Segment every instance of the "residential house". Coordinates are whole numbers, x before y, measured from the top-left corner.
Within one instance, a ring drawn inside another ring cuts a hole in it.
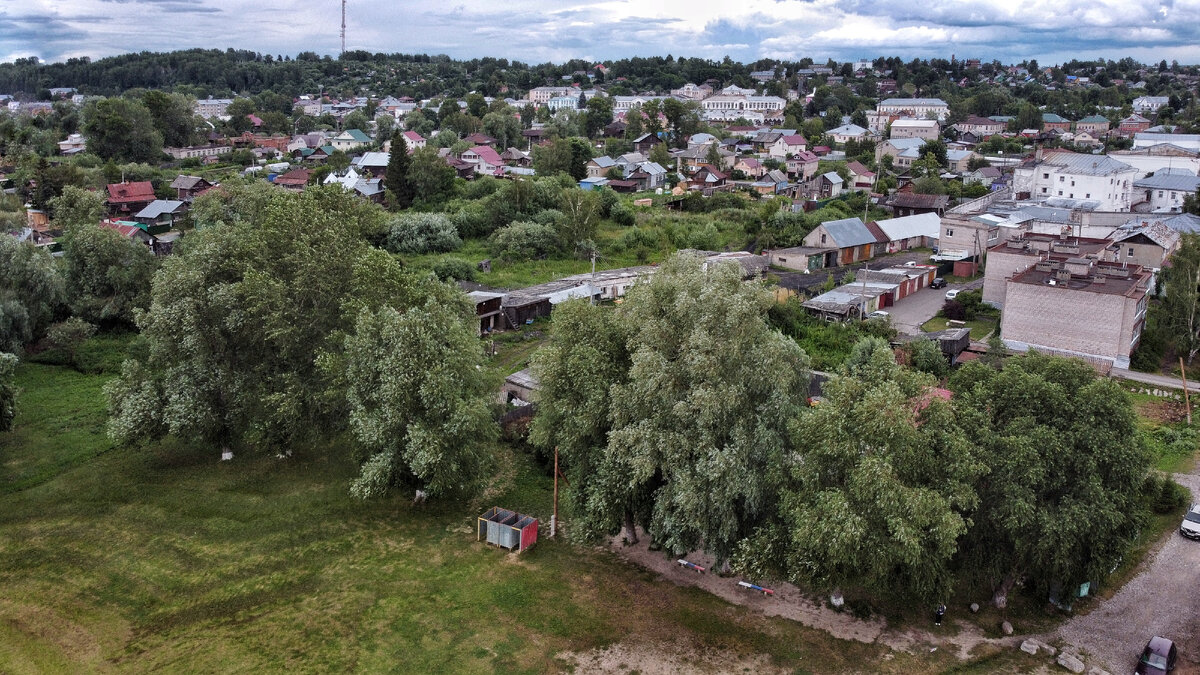
[[[964,121],[958,123],[954,126],[960,134],[972,134],[981,139],[986,139],[994,135],[1002,133],[1006,129],[1006,124],[992,119],[978,116],[970,116]]]
[[[500,155],[505,164],[512,167],[529,168],[532,164],[532,160],[529,154],[514,147],[509,147]]]
[[[572,87],[549,87],[543,86],[530,89],[528,93],[528,100],[536,105],[540,105],[548,103],[553,98],[565,96],[574,92],[577,99],[578,94],[578,90]]]
[[[66,140],[58,142],[59,154],[66,155],[77,154],[86,150],[87,140],[82,134],[73,133],[68,136]]]
[[[655,146],[665,142],[653,133],[646,133],[633,140],[633,151],[648,155]]]
[[[427,143],[427,139],[415,131],[408,130],[402,133],[410,152],[426,147]]]
[[[491,146],[482,145],[471,148],[461,153],[460,158],[463,162],[474,165],[476,174],[495,175],[498,169],[504,166],[504,162],[498,153]]]
[[[1069,132],[1073,123],[1069,120],[1053,113],[1042,113],[1043,131],[1050,131]]]
[[[178,160],[195,158],[199,159],[214,158],[232,152],[233,148],[228,145],[210,144],[201,146],[192,146],[180,148],[168,147],[162,149],[165,153]]]
[[[1135,195],[1132,200],[1134,210],[1141,212],[1168,213],[1178,213],[1182,211],[1183,202],[1186,197],[1195,196],[1200,188],[1200,177],[1186,169],[1161,168],[1149,176],[1135,180],[1133,184]]]
[[[214,186],[203,177],[186,175],[178,175],[169,186],[177,191],[177,198],[182,201],[190,203],[194,198]]]
[[[303,191],[307,185],[311,176],[312,171],[308,169],[298,168],[275,177],[274,184],[285,189],[298,192]]]
[[[875,187],[876,174],[857,161],[851,161],[847,163],[846,168],[849,175],[849,189],[869,191]]]
[[[1139,226],[1119,228],[1113,233],[1109,259],[1113,261],[1142,267],[1156,272],[1162,268],[1169,258],[1182,244],[1182,234],[1159,222],[1151,222],[1143,221]]]
[[[786,168],[788,175],[795,178],[800,181],[805,181],[810,179],[815,176],[819,166],[819,157],[814,153],[807,151],[802,151],[787,159],[786,162]]]
[[[365,178],[359,175],[354,168],[350,167],[342,174],[331,173],[324,179],[324,184],[340,184],[344,190],[354,192],[359,196],[376,203],[382,202],[384,195],[384,188],[381,178]]]
[[[792,134],[786,135],[780,134],[779,138],[768,147],[768,153],[771,157],[779,159],[784,159],[807,150],[807,140],[804,136],[797,134]]]
[[[687,181],[689,190],[701,190],[705,194],[709,194],[715,190],[727,187],[728,175],[709,166],[705,165],[695,172]]]
[[[876,221],[875,225],[886,235],[886,247],[885,252],[892,253],[913,248],[928,247],[937,247],[941,228],[941,218],[935,213],[924,213],[915,215]]]
[[[351,161],[351,165],[357,170],[360,175],[368,176],[379,178],[385,174],[390,158],[390,152],[366,152]]]
[[[1097,136],[1085,131],[1081,131],[1073,134],[1063,134],[1063,140],[1069,139],[1072,144],[1078,148],[1089,148],[1102,146],[1102,142]]]
[[[607,156],[599,156],[588,161],[585,167],[586,173],[589,178],[595,178],[606,177],[609,171],[617,167],[616,161],[612,158]]]
[[[1029,193],[1034,199],[1046,199],[1056,197],[1094,202],[1094,210],[1107,211],[1129,211],[1132,203],[1133,190],[1132,183],[1141,175],[1134,167],[1104,155],[1082,154],[1064,150],[1053,150],[1018,167],[1014,171],[1013,186],[1016,193]]]
[[[835,172],[826,172],[798,184],[793,191],[794,199],[826,199],[838,196],[844,188],[844,180]]]
[[[980,156],[976,153],[970,150],[954,149],[952,148],[947,150],[947,167],[949,171],[956,173],[966,173],[969,169],[969,165],[972,159]]]
[[[909,216],[926,213],[935,213],[940,216],[944,213],[949,203],[949,197],[945,195],[917,194],[909,192],[897,192],[889,197],[883,204],[890,208],[896,217]]]
[[[605,126],[602,132],[603,137],[608,138],[624,138],[626,130],[628,126],[626,122],[619,120],[617,120]]]
[[[371,139],[362,131],[358,129],[351,129],[344,131],[331,139],[330,143],[335,150],[340,150],[344,152],[348,152],[371,143]]]
[[[1179,214],[1143,214],[1122,225],[1122,229],[1136,229],[1146,223],[1150,224],[1159,223],[1181,234],[1200,234],[1200,216],[1186,213]]]
[[[941,130],[939,124],[936,120],[914,119],[898,119],[891,123],[889,135],[890,138],[918,138],[926,140],[935,140],[940,137]]]
[[[925,145],[925,140],[917,138],[906,138],[902,139],[886,139],[877,144],[875,148],[875,157],[877,165],[882,163],[885,156],[891,156],[893,160],[893,166],[898,169],[904,170],[911,165],[913,161],[920,158],[920,149]]]
[[[133,216],[135,222],[149,226],[156,226],[165,229],[173,227],[178,219],[188,211],[187,203],[181,200],[160,200],[156,199]]]
[[[469,135],[462,140],[467,143],[476,146],[484,145],[489,146],[494,146],[497,140],[483,133],[476,132]]]
[[[107,185],[108,198],[107,204],[110,215],[119,216],[130,216],[142,210],[156,199],[152,184],[148,181],[126,182]]]
[[[747,157],[743,158],[739,158],[733,167],[734,171],[739,171],[751,178],[757,178],[763,176],[767,170],[758,159]]]
[[[871,136],[869,130],[855,124],[845,124],[828,131],[827,134],[832,137],[835,143],[844,144],[850,140],[862,140]]]
[[[1095,137],[1099,137],[1109,131],[1111,123],[1107,118],[1099,115],[1092,115],[1083,118],[1075,123],[1075,130],[1078,132],[1086,132]]]
[[[635,165],[630,173],[626,176],[626,180],[632,181],[636,183],[636,191],[643,191],[654,190],[661,186],[666,182],[667,170],[655,162],[643,161]]]
[[[871,132],[881,135],[886,131],[888,125],[901,118],[900,114],[875,111],[867,111],[864,113],[868,123],[867,127]]]
[[[1135,113],[1155,113],[1161,108],[1169,104],[1169,97],[1165,96],[1141,96],[1134,99],[1132,103],[1132,108]]]
[[[1119,134],[1127,136],[1133,136],[1138,133],[1143,132],[1151,126],[1151,121],[1136,112],[1120,121],[1116,130]]]
[[[949,106],[944,100],[933,98],[890,98],[882,101],[877,105],[877,112],[893,113],[902,117],[923,118],[935,118],[939,121],[944,121],[949,114]]]
[[[777,169],[768,172],[759,179],[751,184],[751,190],[761,194],[776,194],[784,192],[789,186],[788,180],[785,173]]]
[[[844,265],[872,258],[878,238],[861,219],[854,217],[822,223],[803,238],[803,246],[815,248],[838,248],[837,265]]]
[[[965,185],[975,182],[987,187],[991,187],[991,185],[1002,177],[1001,171],[997,168],[989,166],[985,166],[964,174],[962,180]]]
[[[1006,280],[1006,301],[1001,320],[1001,334],[1007,348],[1021,352],[1033,349],[1046,353],[1080,357],[1102,367],[1128,368],[1131,354],[1137,347],[1144,327],[1148,298],[1152,285],[1152,272],[1141,267],[1075,258],[1062,261],[1044,260]]]

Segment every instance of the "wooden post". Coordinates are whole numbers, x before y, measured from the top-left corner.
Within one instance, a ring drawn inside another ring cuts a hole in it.
[[[558,507],[558,476],[559,472],[558,465],[558,446],[555,447],[554,470],[553,505],[553,513],[551,521],[551,538],[556,537],[556,531]]]
[[[1181,378],[1183,385],[1183,390],[1187,423],[1190,427],[1192,421],[1191,417],[1190,404],[1186,375],[1186,371],[1184,365],[1184,361],[1181,356],[1179,359],[1181,370]]]

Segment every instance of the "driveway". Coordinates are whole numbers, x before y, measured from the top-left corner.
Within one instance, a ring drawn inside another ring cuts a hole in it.
[[[1173,640],[1180,650],[1180,667],[1175,674],[1200,673],[1200,591],[1200,542],[1184,539],[1175,528],[1167,535],[1159,550],[1143,563],[1140,573],[1113,596],[1088,614],[1071,619],[1059,629],[1058,633],[1065,643],[1083,650],[1088,665],[1098,665],[1112,673],[1132,672],[1141,649],[1152,636],[1158,635]],[[1192,491],[1193,501],[1200,499],[1200,474],[1175,474],[1175,480]]]
[[[926,288],[906,297],[887,309],[890,314],[893,326],[901,333],[915,335],[921,332],[920,326],[935,316],[945,303],[945,292],[951,289],[965,290],[981,288],[983,283],[982,278],[962,284],[953,284],[941,289]]]

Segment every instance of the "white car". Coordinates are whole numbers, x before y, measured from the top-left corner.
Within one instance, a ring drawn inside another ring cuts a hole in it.
[[[951,289],[953,290],[948,290],[945,294],[945,298],[948,300],[952,300],[956,298],[960,291],[956,289]]]
[[[869,319],[887,319],[890,317],[890,313],[886,311],[878,310],[879,311],[874,311],[868,314],[866,318]]]
[[[1180,528],[1180,533],[1185,537],[1192,539],[1200,540],[1200,503],[1192,505],[1186,514]]]

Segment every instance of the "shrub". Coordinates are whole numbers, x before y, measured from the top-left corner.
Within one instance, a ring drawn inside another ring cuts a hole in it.
[[[408,213],[393,217],[384,247],[394,253],[409,253],[416,254],[448,252],[458,248],[463,244],[455,226],[444,214],[424,213]]]
[[[494,229],[488,215],[478,203],[471,203],[458,211],[450,218],[460,238],[471,238],[488,236]]]
[[[620,199],[616,192],[610,188],[606,187],[602,187],[596,190],[599,201],[598,207],[601,217],[615,219],[612,214],[613,209],[621,204]]]
[[[531,221],[539,224],[557,228],[565,221],[566,216],[560,211],[556,209],[544,209],[536,214]]]
[[[943,306],[942,313],[947,319],[956,320],[966,320],[966,310],[962,303],[956,299],[946,301]]]
[[[634,225],[636,221],[635,213],[622,203],[618,202],[609,209],[608,216],[612,221],[618,225],[629,227]]]
[[[440,279],[444,281],[454,280],[461,281],[474,281],[476,277],[476,269],[474,265],[464,260],[453,258],[448,258],[437,261],[432,268],[435,275]]]
[[[1166,514],[1187,504],[1190,495],[1189,491],[1166,475],[1158,472],[1152,472],[1146,477],[1143,487],[1143,493],[1149,501],[1150,508],[1157,514]]]
[[[515,222],[496,231],[491,237],[491,250],[496,257],[510,261],[518,261],[544,258],[558,250],[558,235],[553,227],[533,222]]]

